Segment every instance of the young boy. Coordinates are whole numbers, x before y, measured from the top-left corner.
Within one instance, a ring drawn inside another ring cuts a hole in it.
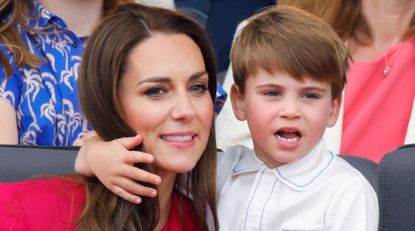
[[[247,24],[236,38],[231,51],[231,58],[235,83],[231,90],[231,99],[235,115],[240,120],[247,120],[254,144],[254,151],[242,146],[231,147],[220,157],[218,165],[218,216],[221,230],[308,230],[343,230],[364,231],[377,230],[378,216],[378,207],[376,193],[364,177],[349,164],[326,149],[322,137],[326,127],[334,126],[338,116],[341,102],[341,93],[346,82],[345,76],[348,69],[348,50],[329,25],[318,18],[299,10],[287,7],[277,6],[266,10],[250,18]]]

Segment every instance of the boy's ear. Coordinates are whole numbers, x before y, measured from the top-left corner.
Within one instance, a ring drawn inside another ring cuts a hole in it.
[[[246,120],[245,113],[244,101],[244,97],[241,93],[239,87],[235,84],[233,84],[231,88],[230,97],[232,105],[233,110],[235,115],[238,120],[242,121]]]
[[[339,116],[341,106],[342,102],[342,95],[340,94],[337,98],[332,101],[331,106],[331,112],[330,112],[327,124],[327,127],[333,127],[335,124]]]

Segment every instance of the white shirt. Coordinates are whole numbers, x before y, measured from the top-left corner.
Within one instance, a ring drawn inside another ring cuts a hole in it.
[[[252,150],[243,146],[234,146],[227,149],[225,153],[219,153],[218,168],[218,208],[219,228],[224,231],[237,230],[270,230],[293,231],[318,231],[322,230],[341,231],[376,231],[378,224],[378,203],[376,193],[363,175],[345,161],[325,149],[324,141],[321,141],[311,152],[299,160],[273,169],[268,168],[264,163],[257,158]]]

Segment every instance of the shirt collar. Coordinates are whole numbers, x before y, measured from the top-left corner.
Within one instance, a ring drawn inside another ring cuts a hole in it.
[[[272,170],[276,177],[285,185],[297,191],[305,191],[311,188],[328,170],[333,165],[335,158],[334,154],[326,150],[325,143],[323,138],[309,153],[300,159],[291,163],[283,165]],[[236,176],[243,173],[254,172],[264,168],[268,168],[262,161],[258,159],[253,151],[249,150],[249,155],[243,155],[233,168],[232,175]]]
[[[266,165],[260,160],[255,155],[254,151],[244,146],[241,145],[237,147],[246,150],[242,150],[242,152],[247,152],[247,154],[246,155],[242,155],[240,160],[238,161],[237,162],[232,171],[232,174],[235,176],[244,173],[257,171]]]
[[[53,14],[41,5],[38,1],[39,0],[33,0],[33,4],[34,10],[31,14],[31,17],[28,22],[30,28],[33,29],[40,29],[44,28],[50,23],[55,22],[61,26],[62,27],[66,28],[66,24],[65,23],[62,19],[57,16]]]
[[[291,163],[283,165],[277,168],[273,169],[273,171],[277,178],[286,185],[291,188],[298,191],[305,191],[309,189],[318,182],[321,178],[330,168],[333,164],[335,159],[335,155],[326,149],[324,140],[322,139],[309,153],[300,159]]]

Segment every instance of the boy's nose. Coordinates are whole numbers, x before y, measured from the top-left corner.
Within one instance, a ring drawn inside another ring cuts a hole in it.
[[[280,110],[280,116],[283,118],[289,119],[293,119],[298,118],[300,114],[299,111],[299,105],[296,99],[288,99],[288,98],[283,100]]]

